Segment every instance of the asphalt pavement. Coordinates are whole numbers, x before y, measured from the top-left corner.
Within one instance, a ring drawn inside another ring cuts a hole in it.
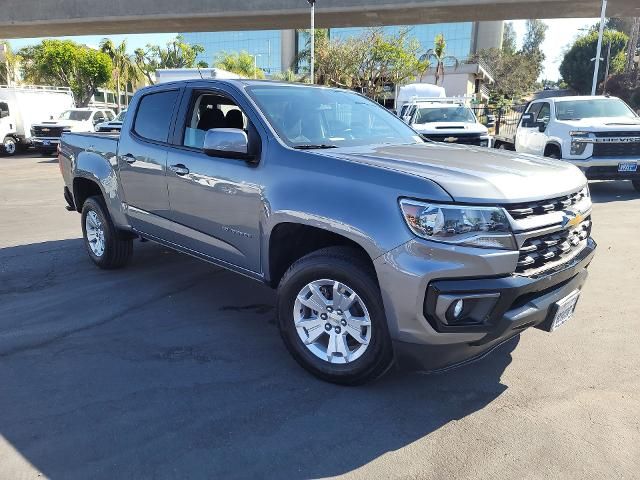
[[[92,265],[82,246],[79,214],[65,211],[57,160],[27,155],[0,159],[0,479],[276,478],[289,479],[341,476],[345,478],[520,479],[632,479],[640,476],[640,196],[627,182],[592,183],[594,236],[600,245],[574,319],[552,334],[530,329],[479,362],[437,376],[395,370],[378,382],[357,388],[340,387],[315,380],[295,363],[281,343],[274,320],[274,292],[255,282],[153,244],[135,242],[133,263],[122,271],[101,271]]]

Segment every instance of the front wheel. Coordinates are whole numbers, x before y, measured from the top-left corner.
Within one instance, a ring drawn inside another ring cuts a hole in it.
[[[632,180],[632,184],[634,188],[637,192],[640,192],[640,179],[636,180]]]
[[[292,265],[279,284],[277,306],[279,330],[287,348],[300,365],[319,378],[330,382],[347,385],[361,384],[379,377],[389,369],[393,359],[391,343],[380,293],[372,267],[361,257],[358,251],[343,247],[331,247],[309,254]]]
[[[17,141],[12,137],[6,137],[3,142],[3,153],[8,156],[13,156],[17,153],[18,147]]]
[[[104,203],[101,197],[94,196],[87,199],[83,206],[81,219],[84,240],[87,251],[92,261],[99,267],[105,269],[114,269],[123,267],[128,263],[132,255],[133,247],[132,239],[125,237],[115,228]]]

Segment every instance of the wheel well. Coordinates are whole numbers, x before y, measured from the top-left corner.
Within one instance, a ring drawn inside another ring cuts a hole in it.
[[[275,226],[270,236],[269,249],[269,283],[273,288],[277,287],[284,274],[293,263],[304,256],[320,249],[333,246],[348,246],[354,248],[355,253],[367,261],[375,273],[372,260],[365,250],[356,242],[341,235],[315,227],[292,223],[282,223]]]
[[[551,154],[552,153],[557,153],[562,158],[562,154],[561,149],[559,145],[555,143],[550,143],[548,144],[547,144],[544,151],[544,155],[546,156]]]
[[[73,182],[73,197],[77,212],[81,212],[86,199],[92,196],[102,196],[102,192],[98,184],[91,180],[84,178],[75,178]]]

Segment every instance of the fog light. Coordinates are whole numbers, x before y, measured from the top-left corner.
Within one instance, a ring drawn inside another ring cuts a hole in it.
[[[453,303],[453,311],[452,311],[454,319],[457,319],[461,314],[463,310],[464,304],[463,300],[460,299]]]

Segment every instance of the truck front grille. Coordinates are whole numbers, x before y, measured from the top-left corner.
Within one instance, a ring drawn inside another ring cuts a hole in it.
[[[575,226],[564,230],[543,235],[527,239],[519,250],[519,258],[517,264],[516,273],[525,274],[529,274],[536,273],[567,261],[572,257],[579,253],[584,247],[591,231],[591,219],[588,217],[579,224]]]
[[[422,138],[436,142],[450,143],[481,146],[486,146],[487,139],[482,139],[480,134],[451,133],[449,134],[422,134]]]
[[[593,157],[636,157],[640,156],[640,142],[621,142],[608,143],[594,143]],[[621,138],[636,139],[640,138],[640,131],[612,131],[610,132],[599,132],[595,134],[598,139],[615,138]]]
[[[579,202],[587,196],[587,188],[565,196],[547,200],[531,202],[519,204],[508,205],[504,207],[512,217],[516,220],[538,215],[543,215],[553,211],[562,211]]]
[[[55,126],[33,126],[33,133],[35,137],[57,138],[61,137],[63,131],[63,127]]]

